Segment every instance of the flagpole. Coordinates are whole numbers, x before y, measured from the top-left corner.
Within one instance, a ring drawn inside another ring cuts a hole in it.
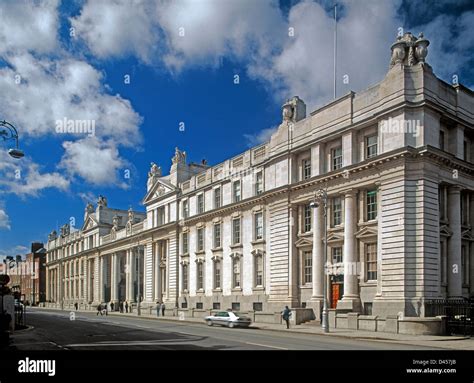
[[[337,3],[335,3],[334,6],[334,59],[333,57],[334,71],[334,99],[336,99],[336,65],[337,45]]]

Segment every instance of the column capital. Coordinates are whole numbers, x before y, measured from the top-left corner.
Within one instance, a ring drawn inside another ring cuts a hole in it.
[[[354,188],[349,188],[351,189],[346,189],[340,192],[341,196],[342,195],[346,198],[354,198],[358,191],[358,189]]]
[[[449,185],[448,188],[448,194],[455,194],[459,193],[464,189],[459,185]]]

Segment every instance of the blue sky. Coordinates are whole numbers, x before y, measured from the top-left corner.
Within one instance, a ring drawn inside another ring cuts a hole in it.
[[[332,1],[211,0],[137,1],[130,7],[131,1],[25,1],[3,0],[0,5],[5,20],[0,29],[0,87],[0,117],[14,124],[20,132],[20,145],[27,156],[18,162],[5,155],[11,142],[1,143],[0,153],[0,256],[24,253],[32,241],[46,241],[47,233],[73,218],[80,227],[86,201],[96,202],[98,194],[105,195],[112,207],[143,209],[141,201],[145,193],[147,171],[152,161],[160,165],[166,174],[176,146],[188,153],[188,159],[197,162],[204,158],[211,164],[218,163],[266,139],[280,121],[280,107],[286,98],[297,94],[307,102],[309,112],[332,98]],[[388,69],[391,45],[400,27],[417,34],[422,30],[431,43],[427,60],[437,75],[448,82],[456,74],[461,83],[472,88],[474,83],[474,7],[470,1],[386,1],[339,1],[338,95],[363,89],[381,80]],[[96,121],[96,137],[88,137],[84,134],[57,134],[54,123],[64,118]],[[342,76],[348,74],[350,84],[343,84]],[[124,83],[125,75],[130,75],[130,84]],[[178,130],[181,122],[185,124],[185,132]],[[234,83],[235,74],[239,76],[239,84]],[[132,177],[123,178],[127,169]],[[289,28],[295,28],[291,37]]]

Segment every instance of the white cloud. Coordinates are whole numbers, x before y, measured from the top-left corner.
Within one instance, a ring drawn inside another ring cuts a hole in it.
[[[70,19],[75,32],[76,37],[83,40],[94,55],[100,58],[105,58],[111,56],[123,56],[129,54],[133,54],[148,63],[155,47],[157,47],[158,35],[154,16],[156,5],[154,1],[142,0],[137,0],[132,3],[126,0],[114,0],[112,1],[89,1],[85,3],[79,15]]]
[[[69,180],[57,172],[41,172],[40,166],[28,157],[23,158],[19,161],[12,158],[4,151],[0,151],[0,194],[15,194],[21,197],[32,196],[38,196],[43,189],[54,188],[61,190],[67,190],[70,184]]]
[[[10,230],[11,227],[10,224],[9,216],[8,215],[4,209],[0,208],[0,229],[5,229]]]
[[[58,46],[57,38],[58,24],[58,17],[57,8],[60,0],[27,1],[9,0],[3,0],[0,6],[0,14],[1,18],[0,29],[0,54],[22,50],[40,53],[46,53],[54,51]]]
[[[117,173],[127,165],[126,161],[121,158],[117,149],[112,141],[104,142],[95,137],[87,138],[73,142],[67,141],[63,143],[65,153],[60,162],[59,168],[63,169],[71,176],[79,176],[91,184],[102,185],[116,185],[126,188],[125,182],[120,182]]]
[[[19,254],[23,254],[22,255],[28,252],[29,250],[29,248],[25,246],[21,245],[17,245],[7,249],[0,249],[0,259],[1,257],[3,262],[3,258],[7,256],[15,256]]]
[[[276,132],[278,128],[278,126],[268,128],[261,130],[254,134],[244,134],[244,137],[247,142],[247,146],[252,147],[266,142],[270,140],[272,134]]]

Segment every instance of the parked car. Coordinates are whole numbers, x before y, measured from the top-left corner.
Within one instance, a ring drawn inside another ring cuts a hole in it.
[[[220,311],[211,316],[207,316],[204,318],[208,326],[217,325],[226,326],[231,328],[238,327],[248,327],[251,323],[251,318],[246,317],[239,313],[230,311]]]

